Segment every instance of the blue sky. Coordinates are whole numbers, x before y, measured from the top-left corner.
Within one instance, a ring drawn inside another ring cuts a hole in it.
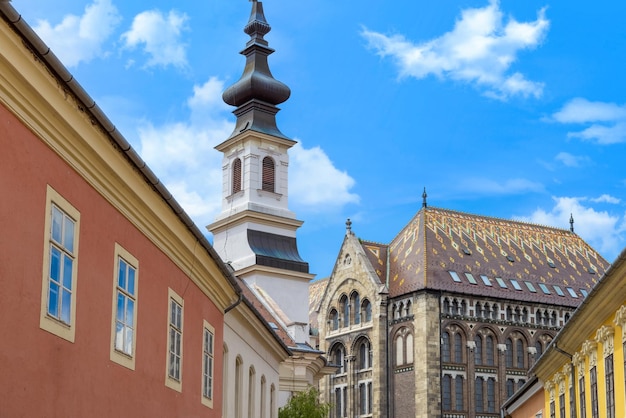
[[[272,31],[265,37],[276,51],[269,59],[273,75],[293,90],[277,117],[281,132],[300,142],[290,152],[290,207],[305,223],[298,233],[299,251],[317,277],[329,276],[344,235],[346,218],[352,218],[354,232],[363,239],[388,243],[421,207],[423,187],[427,188],[429,206],[566,228],[572,212],[576,231],[611,262],[626,245],[626,169],[623,161],[626,154],[626,24],[626,2],[610,0],[594,6],[581,0],[457,0],[390,3],[382,0],[340,1],[306,1],[266,0],[263,6]],[[245,59],[238,54],[249,37],[241,31],[249,16],[250,2],[243,0],[172,1],[160,0],[12,0],[13,5],[47,43],[153,169],[201,228],[212,222],[221,205],[221,154],[212,148],[230,135],[234,122],[233,109],[221,102],[221,91],[240,78]]]

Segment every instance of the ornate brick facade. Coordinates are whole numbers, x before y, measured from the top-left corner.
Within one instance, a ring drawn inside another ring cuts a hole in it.
[[[319,347],[340,370],[322,381],[321,388],[323,399],[334,404],[332,417],[420,417],[469,418],[498,417],[501,403],[526,382],[528,370],[608,266],[607,262],[572,231],[424,207],[389,245],[363,241],[353,234],[350,223],[335,267],[313,309],[318,315]],[[369,352],[367,368],[363,369],[362,341],[367,341]],[[364,313],[364,301],[368,301],[371,314]]]

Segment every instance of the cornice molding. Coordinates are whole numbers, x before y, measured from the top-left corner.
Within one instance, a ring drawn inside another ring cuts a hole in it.
[[[604,358],[614,353],[614,335],[615,331],[613,327],[609,326],[604,326],[599,328],[596,334],[595,338],[598,343],[602,344]]]
[[[626,305],[622,305],[616,312],[614,322],[615,325],[620,327],[622,331],[622,341],[626,343]]]
[[[573,354],[572,358],[572,362],[576,368],[578,378],[580,378],[584,376],[585,368],[585,360],[584,356],[581,352],[577,352]]]
[[[583,354],[589,358],[589,362],[590,368],[596,366],[597,362],[597,341],[587,340],[583,343],[582,350]]]

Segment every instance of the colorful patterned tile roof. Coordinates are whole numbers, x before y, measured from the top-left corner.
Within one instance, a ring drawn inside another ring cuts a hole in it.
[[[571,231],[522,222],[487,217],[429,207],[421,209],[388,246],[366,242],[361,242],[376,270],[383,272],[381,278],[384,283],[386,250],[389,250],[389,273],[388,280],[390,296],[394,297],[422,289],[429,289],[517,300],[548,303],[576,307],[608,268],[609,263],[576,234]]]

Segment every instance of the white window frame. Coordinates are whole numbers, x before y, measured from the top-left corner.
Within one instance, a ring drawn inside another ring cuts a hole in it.
[[[115,242],[114,255],[114,268],[113,281],[112,304],[111,337],[110,356],[110,360],[132,370],[135,370],[137,331],[138,293],[139,267],[139,262],[131,253],[126,250],[119,244]],[[132,301],[134,307],[133,309],[132,324],[127,324],[127,318],[124,318],[124,328],[131,328],[132,332],[130,352],[117,346],[118,297],[121,294],[124,299],[126,312],[127,301]],[[121,288],[119,280],[120,263],[125,263],[128,269],[134,270],[134,287],[130,293],[127,285]]]
[[[71,342],[75,342],[76,320],[77,280],[79,253],[80,212],[48,184],[46,193],[44,247],[43,256],[41,305],[40,314],[40,328]],[[51,252],[53,248],[72,260],[71,284],[68,289],[71,293],[69,305],[69,318],[67,322],[62,320],[59,313],[59,318],[49,314],[49,302],[50,284],[53,279],[50,277],[51,261]],[[63,220],[67,219],[73,221],[73,236],[72,249],[65,248],[64,243],[59,243],[53,240],[52,233],[53,224],[52,219],[53,208],[59,210],[63,216]]]
[[[165,370],[165,385],[170,388],[182,393],[183,371],[183,342],[184,320],[184,300],[175,292],[168,287],[168,304],[167,327],[166,367]],[[180,306],[180,328],[174,323],[172,323],[172,307]],[[179,363],[178,372],[178,376],[171,376],[170,372],[172,355],[178,358]],[[178,353],[172,351],[172,335],[178,335],[178,347],[174,347]]]
[[[205,320],[203,321],[202,346],[202,371],[201,375],[202,379],[201,384],[201,398],[202,404],[210,408],[213,408],[213,404],[215,384],[214,374],[215,366],[215,328]]]

